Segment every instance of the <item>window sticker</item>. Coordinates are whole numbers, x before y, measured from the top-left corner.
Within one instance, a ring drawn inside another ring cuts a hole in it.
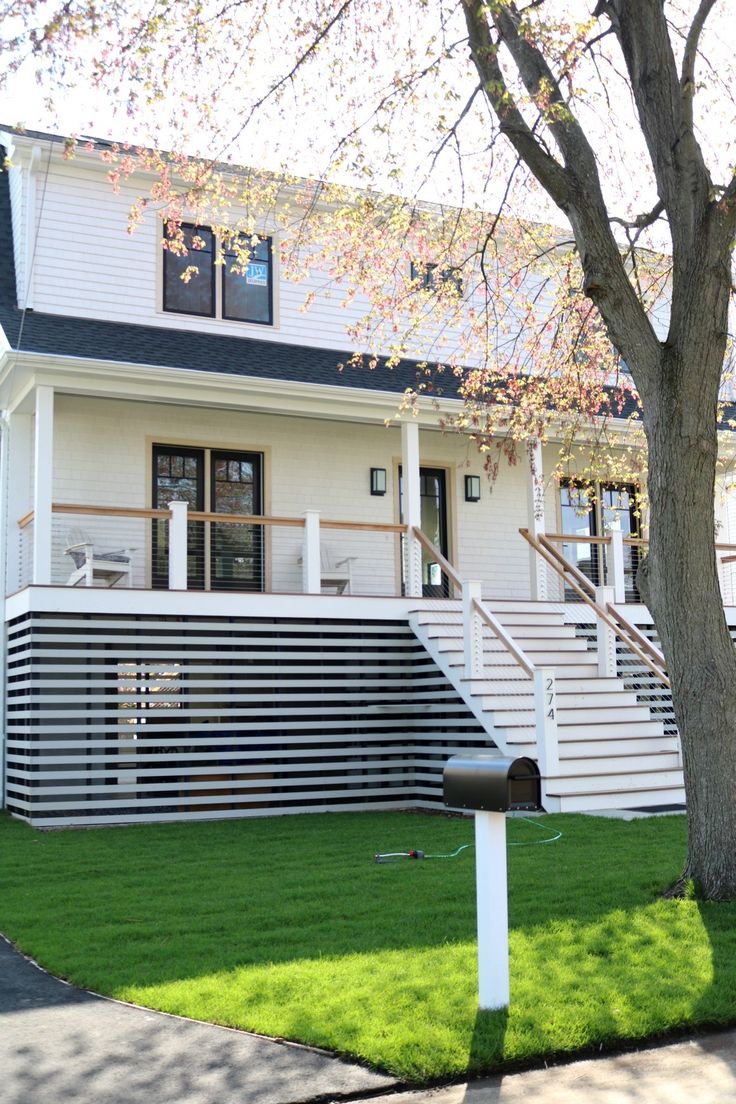
[[[245,274],[246,283],[250,285],[267,286],[268,282],[268,265],[264,263],[250,262],[247,266]]]

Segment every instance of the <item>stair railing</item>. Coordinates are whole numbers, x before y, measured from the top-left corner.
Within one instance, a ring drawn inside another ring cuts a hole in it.
[[[483,625],[487,627],[533,683],[537,755],[540,772],[543,779],[559,774],[559,752],[557,726],[556,681],[554,668],[536,667],[489,608],[481,600],[481,582],[463,580],[455,568],[418,527],[412,527],[412,535],[440,567],[462,600],[464,675],[466,681],[475,682],[484,680],[485,669],[483,639]]]
[[[598,636],[599,672],[610,676],[615,674],[615,636],[619,638],[668,689],[671,685],[665,673],[665,661],[662,654],[616,607],[610,599],[612,588],[602,587],[598,588],[542,534],[535,536],[522,527],[519,532],[530,545],[561,578],[565,586],[571,589],[595,613]]]

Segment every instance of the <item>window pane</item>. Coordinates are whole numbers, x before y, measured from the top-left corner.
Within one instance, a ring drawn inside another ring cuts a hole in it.
[[[208,228],[186,226],[182,228],[184,241],[188,251],[186,255],[179,255],[166,249],[164,253],[164,309],[169,311],[214,316],[214,293],[213,234]],[[199,270],[191,274],[186,283],[181,276],[193,267]]]
[[[249,258],[244,271],[236,271],[240,266],[239,259],[231,249],[224,253],[223,277],[223,317],[231,319],[268,324],[272,323],[272,259],[271,238],[259,240],[256,246],[248,245]]]

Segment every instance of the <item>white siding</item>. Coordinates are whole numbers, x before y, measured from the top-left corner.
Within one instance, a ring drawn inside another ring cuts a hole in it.
[[[147,507],[151,500],[150,448],[154,442],[264,452],[265,512],[271,516],[301,517],[306,509],[318,509],[324,518],[391,523],[398,521],[397,483],[401,449],[399,429],[366,425],[74,397],[57,394],[56,403],[54,501],[66,503]],[[464,577],[481,579],[488,595],[529,597],[528,555],[517,528],[526,524],[525,467],[504,467],[492,489],[483,477],[480,503],[465,503],[463,477],[466,472],[481,473],[481,463],[472,445],[455,436],[420,431],[421,464],[446,468],[450,519],[450,553]],[[357,594],[397,594],[398,541],[394,535],[324,530],[321,538],[339,554],[357,556],[354,573]],[[136,547],[134,585],[144,585],[150,523],[56,515],[54,581],[64,582],[72,567],[64,551],[70,529],[85,528],[106,551],[126,546]],[[271,589],[278,591],[300,590],[300,530],[275,527],[271,533],[271,552],[267,556]],[[389,485],[386,497],[372,497],[369,492],[369,470],[375,466],[387,468]]]
[[[316,273],[297,285],[280,277],[278,261],[275,257],[274,326],[269,326],[167,313],[159,309],[161,296],[161,224],[151,209],[131,235],[127,232],[129,208],[139,192],[132,184],[123,184],[116,195],[97,165],[94,169],[78,158],[69,162],[53,162],[44,190],[36,188],[36,213],[41,222],[34,269],[34,309],[49,313],[264,340],[307,345],[350,352],[355,348],[345,331],[365,313],[368,301],[359,295],[349,306],[342,306],[340,289],[329,288],[327,275]],[[447,359],[458,335],[449,329],[438,344],[438,334],[413,354]],[[310,309],[302,309],[310,292],[316,293]]]

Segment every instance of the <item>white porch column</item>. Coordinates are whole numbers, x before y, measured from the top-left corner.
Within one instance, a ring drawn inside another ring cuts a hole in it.
[[[598,673],[600,677],[616,677],[616,637],[614,631],[600,619],[597,619],[596,633],[597,637]],[[596,587],[595,596],[597,605],[604,609],[610,603],[614,603],[615,598],[614,587]]]
[[[422,597],[422,585],[421,548],[412,533],[412,527],[421,528],[420,474],[418,424],[414,420],[402,422],[401,428],[402,438],[402,479],[403,501],[403,521],[408,528],[405,544],[405,582],[406,594],[411,597]]]
[[[542,446],[540,440],[536,439],[527,444],[527,460],[528,464],[527,483],[527,528],[532,536],[537,537],[545,532],[545,503]],[[531,545],[528,549],[530,578],[530,595],[533,600],[541,601],[547,599],[546,575],[544,562]]]
[[[169,523],[169,573],[168,582],[169,590],[188,590],[188,573],[187,569],[188,549],[188,505],[186,501],[173,500],[168,504],[172,514]]]
[[[13,412],[9,416],[3,431],[7,437],[6,446],[7,468],[3,475],[2,492],[8,491],[5,505],[5,520],[3,532],[5,553],[4,573],[5,593],[12,593],[21,586],[31,581],[31,562],[23,563],[24,533],[18,528],[18,521],[32,509],[32,491],[30,477],[32,466],[33,445],[32,418],[30,414]],[[24,531],[30,544],[33,532],[33,525]]]
[[[304,540],[302,556],[303,592],[307,594],[321,594],[320,518],[320,512],[313,510],[305,511]]]
[[[35,438],[33,503],[34,517],[33,568],[33,582],[40,585],[51,584],[52,538],[53,451],[54,390],[51,386],[41,385],[36,387],[35,400]]]

